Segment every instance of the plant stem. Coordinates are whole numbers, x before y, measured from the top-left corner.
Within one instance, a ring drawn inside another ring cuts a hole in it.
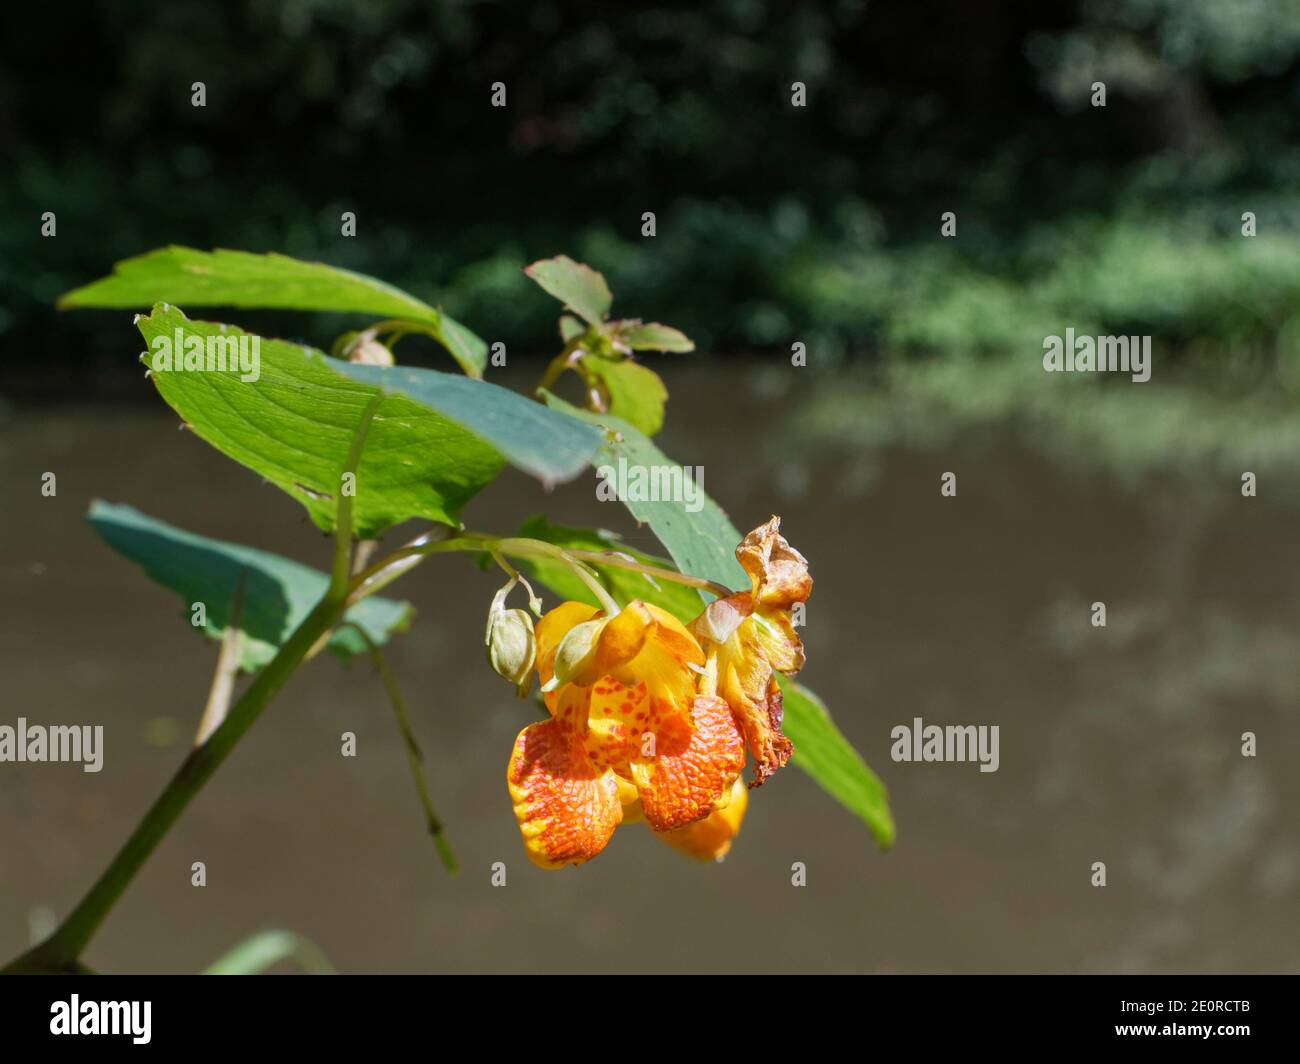
[[[79,967],[79,957],[112,908],[173,824],[301,663],[325,640],[350,606],[392,582],[431,554],[456,551],[492,552],[519,557],[542,557],[564,562],[579,576],[611,615],[620,609],[589,567],[589,563],[626,569],[710,591],[722,597],[731,593],[722,585],[667,569],[646,565],[613,553],[567,550],[543,541],[521,537],[498,537],[472,532],[438,542],[428,542],[440,529],[431,530],[361,573],[351,576],[352,497],[340,494],[336,520],[336,546],[331,583],[325,595],[255,679],[208,740],[193,750],[91,890],[48,939],[22,954],[0,972],[73,971]],[[445,865],[456,868],[420,772],[420,757],[397,685],[381,654],[372,645],[372,655],[397,715],[431,832]],[[378,392],[365,411],[342,472],[354,471],[373,415],[383,395]]]
[[[633,558],[614,552],[603,552],[566,548],[568,554],[577,560],[641,573],[656,579],[662,579],[708,591],[721,599],[733,594],[731,589],[717,582],[638,562]]]
[[[239,667],[242,638],[242,632],[240,628],[246,570],[241,570],[236,586],[226,628],[224,632],[209,694],[193,743],[194,747],[201,746],[220,725],[227,715]]]
[[[679,572],[645,564],[613,552],[601,552],[561,548],[541,540],[521,537],[496,537],[481,533],[467,532],[456,537],[435,543],[412,544],[399,549],[353,578],[349,595],[350,605],[375,593],[432,554],[459,551],[497,553],[519,557],[547,557],[565,562],[591,588],[598,601],[613,614],[620,609],[593,574],[588,563],[635,571],[660,579],[706,590],[718,597],[725,597],[733,593],[725,585]]]
[[[367,645],[374,667],[379,675],[393,710],[404,744],[412,776],[425,816],[428,829],[444,866],[449,873],[458,873],[458,866],[445,835],[444,825],[434,809],[423,771],[423,755],[410,723],[405,704],[396,680],[380,648],[360,626],[346,620],[343,626],[353,629]]]
[[[378,390],[364,409],[339,476],[340,483],[335,524],[335,552],[330,584],[324,595],[206,740],[194,748],[86,896],[46,940],[21,955],[0,972],[74,971],[80,968],[79,958],[98,928],[170,828],[291,676],[346,613],[351,580],[353,494],[342,492],[343,475],[355,473],[373,417],[384,395]]]
[[[534,390],[534,394],[540,401],[542,393],[552,388],[555,383],[565,370],[575,368],[582,353],[582,342],[587,334],[583,333],[567,342],[565,346],[561,351],[548,365],[542,377]]]
[[[344,611],[344,602],[328,595],[321,600],[259,674],[207,742],[193,750],[96,883],[51,936],[9,964],[3,972],[71,971],[100,925],[172,825],[296,669],[314,642],[335,624]]]

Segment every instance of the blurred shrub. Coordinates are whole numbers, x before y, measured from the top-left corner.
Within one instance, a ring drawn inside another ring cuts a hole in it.
[[[1300,22],[1266,0],[1079,0],[1063,4],[837,2],[807,5],[741,0],[631,5],[380,0],[230,0],[225,4],[77,5],[59,23],[60,64],[29,43],[49,38],[49,14],[38,6],[9,5],[0,17],[10,53],[0,71],[0,233],[1,331],[26,350],[46,344],[52,298],[123,257],[167,243],[281,250],[387,276],[519,351],[544,347],[554,316],[518,271],[526,261],[563,251],[599,265],[629,307],[677,322],[708,351],[807,344],[813,359],[861,353],[964,355],[1021,350],[1062,329],[1156,333],[1158,342],[1199,364],[1252,365],[1290,357],[1296,337],[1300,153],[1289,134],[1300,93]],[[131,364],[121,337],[88,317],[61,319],[59,359]],[[1106,111],[1087,106],[1092,80],[1108,82]],[[939,237],[940,213],[958,212],[958,239]],[[339,237],[341,211],[358,211],[358,237]],[[38,235],[43,210],[58,213],[58,239]],[[809,107],[790,107],[792,81],[807,83]],[[509,107],[488,106],[494,81],[507,84]],[[658,236],[640,237],[641,213],[657,212]],[[207,83],[208,107],[190,106],[192,82]],[[1239,235],[1244,210],[1258,215],[1258,237]],[[289,321],[278,329],[311,334],[311,323]]]

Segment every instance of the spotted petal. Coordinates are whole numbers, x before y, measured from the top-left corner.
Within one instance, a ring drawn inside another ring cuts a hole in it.
[[[618,783],[612,770],[596,766],[588,755],[584,737],[564,719],[549,719],[525,727],[516,739],[507,770],[508,786],[528,857],[540,867],[550,869],[585,862],[602,851],[623,817]]]
[[[671,724],[655,735],[654,756],[634,759],[630,767],[633,780],[636,784],[647,823],[656,831],[665,831],[680,827],[706,817],[729,791],[745,765],[745,746],[730,708],[720,697],[698,696],[693,703],[691,727]]]
[[[748,791],[739,777],[733,784],[724,804],[720,803],[708,816],[683,827],[664,832],[655,832],[653,836],[683,854],[702,861],[721,861],[731,849],[732,841],[739,832],[748,802]]]

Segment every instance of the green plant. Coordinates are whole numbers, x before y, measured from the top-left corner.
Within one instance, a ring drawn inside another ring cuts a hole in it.
[[[74,971],[96,930],[169,828],[299,667],[327,648],[343,660],[364,652],[373,661],[402,731],[430,833],[448,870],[456,865],[420,769],[419,749],[382,646],[411,625],[412,608],[377,594],[434,554],[466,553],[505,570],[509,581],[494,604],[488,633],[494,664],[523,690],[532,620],[516,609],[511,639],[492,645],[506,592],[523,581],[534,613],[541,614],[529,577],[611,619],[635,601],[685,623],[703,612],[708,598],[741,604],[750,580],[734,555],[741,536],[720,508],[701,493],[689,510],[682,499],[629,495],[625,504],[663,543],[670,561],[631,550],[607,533],[564,527],[533,517],[514,535],[466,530],[457,513],[509,464],[548,484],[572,478],[593,462],[657,469],[671,465],[650,438],[662,422],[666,391],[655,373],[632,359],[637,349],[690,351],[691,341],[670,326],[608,318],[612,298],[601,274],[561,256],[532,265],[528,274],[567,307],[560,326],[564,347],[532,399],[485,382],[489,345],[440,311],[373,278],[283,256],[169,248],[121,263],[111,276],[64,296],[62,307],[153,307],[135,321],[150,350],[143,357],[157,391],[195,434],[298,500],[318,527],[334,536],[333,561],[324,573],[276,555],[182,531],[125,506],[94,502],[88,518],[106,541],[191,605],[194,624],[221,643],[220,664],[194,749],[85,898],[50,936],[8,966],[11,971]],[[891,844],[894,829],[883,787],[845,740],[812,692],[783,679],[786,731],[796,750],[794,761],[867,825],[881,847]],[[175,304],[347,311],[381,320],[338,338],[335,358],[296,343],[253,336],[231,325],[191,320]],[[453,356],[459,375],[392,365],[392,346],[412,332],[431,336]],[[373,560],[381,533],[415,517],[430,524],[397,550]],[[587,385],[587,409],[572,407],[549,392],[551,383],[569,369]],[[254,674],[241,697],[231,700],[236,672]],[[764,550],[788,550],[770,521]],[[781,698],[773,686],[771,705],[780,721]]]

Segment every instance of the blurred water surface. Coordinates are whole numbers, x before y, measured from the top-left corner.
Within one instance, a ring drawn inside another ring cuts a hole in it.
[[[464,871],[444,875],[425,834],[398,737],[376,679],[362,661],[344,671],[324,656],[293,680],[177,825],[106,923],[85,959],[103,971],[197,971],[258,927],[286,927],[311,937],[342,971],[1294,971],[1300,968],[1300,717],[1300,574],[1293,527],[1299,472],[1280,471],[1244,500],[1230,461],[1173,476],[1058,452],[1071,427],[1049,409],[1029,434],[964,423],[894,434],[881,427],[903,400],[828,383],[819,390],[779,369],[678,367],[667,373],[672,396],[662,446],[681,463],[705,466],[705,486],[743,530],[780,511],[788,537],[810,558],[817,584],[808,608],[806,679],[890,788],[900,836],[892,853],[877,853],[863,828],[793,768],[753,795],[742,838],[721,866],[687,863],[635,826],[620,831],[605,854],[583,869],[543,874],[524,860],[503,780],[514,733],[537,714],[482,664],[482,620],[498,581],[458,556],[431,560],[399,586],[420,616],[390,653],[425,749],[432,792]],[[91,497],[130,503],[170,523],[327,565],[328,544],[288,498],[211,450],[156,402],[127,408],[39,408],[15,413],[0,433],[5,509],[0,521],[2,721],[105,724],[105,769],[94,775],[69,765],[0,765],[0,954],[18,953],[36,925],[74,905],[183,758],[204,700],[216,648],[188,631],[183,605],[102,544],[81,517]],[[510,472],[467,509],[471,526],[507,531],[531,513],[637,534],[621,509],[596,502],[591,477],[548,494]],[[1000,726],[1000,769],[891,762],[889,729],[919,716],[927,722]],[[959,473],[958,497],[940,498],[940,473]],[[357,733],[359,757],[340,757],[341,732]],[[58,473],[58,497],[40,497],[43,471]],[[1107,602],[1108,628],[1089,625],[1095,600]],[[191,862],[206,862],[207,887],[190,886]],[[1241,757],[1242,732],[1258,735],[1258,757]],[[1108,886],[1090,886],[1093,862],[1106,862]],[[807,887],[790,885],[794,861],[807,865]],[[507,864],[507,886],[490,885],[495,861]]]

